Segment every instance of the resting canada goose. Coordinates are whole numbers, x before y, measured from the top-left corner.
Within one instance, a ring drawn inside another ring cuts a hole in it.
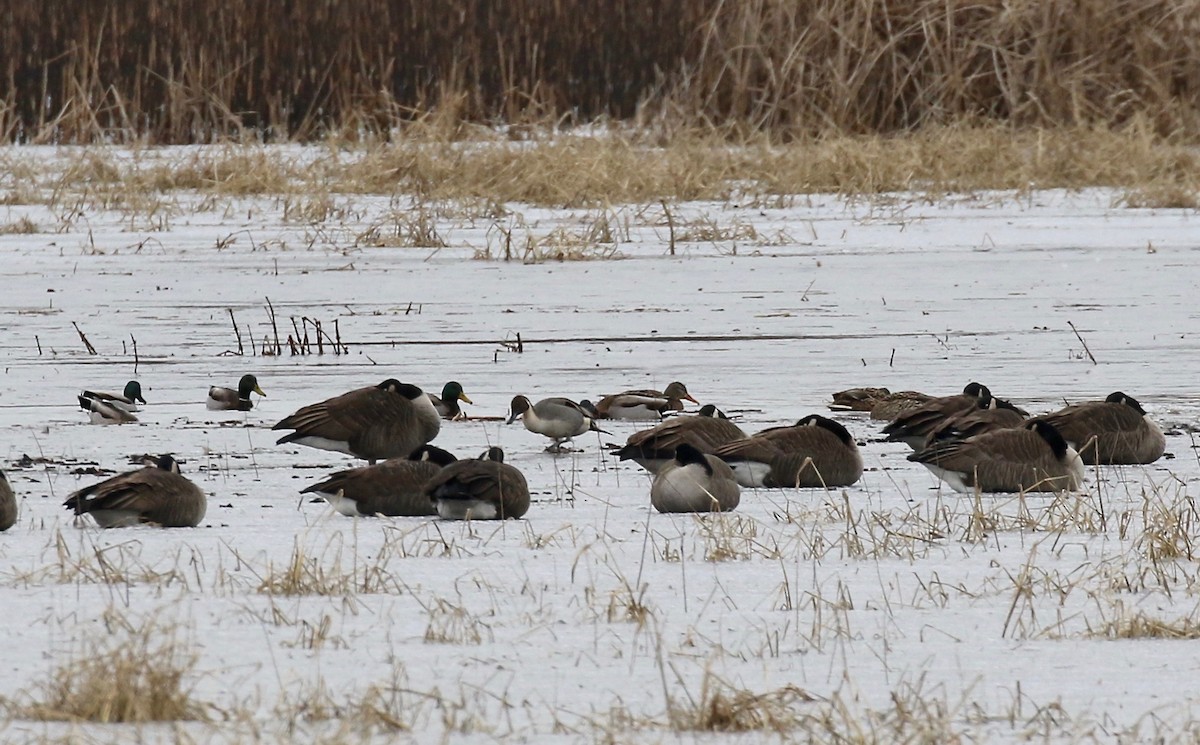
[[[426,484],[425,493],[441,518],[452,520],[470,519],[474,520],[520,518],[528,511],[530,500],[528,485],[522,473],[514,467],[503,462],[504,454],[500,448],[492,446],[479,459],[458,461],[443,468]]]
[[[908,456],[908,460],[921,463],[958,492],[971,493],[977,489],[984,492],[1057,491],[1080,489],[1084,479],[1084,465],[1077,452],[1069,445],[1052,425],[1042,421],[1031,421],[1018,428],[996,430],[960,440],[940,440],[921,450]]]
[[[653,427],[636,432],[629,436],[625,445],[615,450],[620,460],[632,460],[652,473],[658,473],[662,466],[674,459],[676,450],[681,444],[688,444],[704,453],[710,453],[722,444],[746,437],[745,433],[712,404],[707,404],[695,415],[673,417]]]
[[[512,399],[511,410],[507,423],[511,425],[519,416],[527,430],[551,438],[554,442],[546,449],[551,452],[561,452],[564,443],[574,437],[590,431],[604,432],[596,424],[592,416],[577,403],[567,398],[557,397],[543,399],[534,404],[525,396],[519,395]]]
[[[164,527],[195,527],[203,519],[206,509],[206,499],[202,490],[181,474],[177,463],[171,455],[161,455],[152,465],[120,474],[76,492],[64,502],[64,506],[74,511],[76,515],[90,514],[102,528],[122,527],[152,522]]]
[[[973,382],[966,386],[961,394],[932,399],[912,409],[893,420],[882,429],[887,441],[904,442],[915,450],[920,449],[929,433],[946,419],[959,413],[977,408],[993,407],[993,398],[989,389],[981,384]]]
[[[265,392],[261,389],[255,376],[251,374],[241,376],[237,389],[215,386],[210,387],[206,403],[207,410],[223,410],[250,411],[254,405],[249,394],[256,393],[265,397]]]
[[[930,444],[936,440],[947,439],[963,439],[989,431],[1021,426],[1026,420],[1024,413],[1009,402],[998,399],[992,399],[993,406],[968,410],[947,418],[940,423],[928,434],[924,445]],[[984,404],[984,399],[979,399],[980,404]]]
[[[669,384],[663,391],[649,390],[630,390],[602,397],[593,407],[595,416],[602,419],[641,420],[661,420],[665,413],[684,410],[683,400],[699,403],[691,396],[682,382],[675,381]]]
[[[142,393],[142,389],[139,382],[131,379],[125,386],[122,393],[118,394],[84,390],[79,397],[95,400],[119,410],[130,413],[139,411],[138,402],[146,404]]]
[[[716,456],[703,453],[691,445],[685,443],[679,445],[673,458],[663,465],[654,477],[651,487],[651,505],[661,513],[698,512],[726,512],[736,508],[740,500],[740,490],[733,472],[727,464]]]
[[[1078,450],[1084,462],[1091,465],[1104,464],[1146,464],[1154,462],[1164,453],[1166,444],[1163,432],[1148,416],[1137,400],[1119,391],[1111,394],[1104,400],[1074,404],[1054,413],[1033,417],[1037,421],[1046,421],[1053,425],[1070,444]]]
[[[407,456],[422,445],[434,439],[440,430],[441,420],[429,397],[417,386],[390,379],[377,385],[360,388],[322,402],[306,406],[274,425],[273,430],[292,429],[296,431],[277,440],[277,444],[294,443],[347,454],[368,460],[371,465],[377,460]]]
[[[713,453],[730,465],[739,484],[745,487],[824,487],[847,486],[857,482],[863,471],[863,462],[854,439],[842,424],[814,413],[801,419],[793,426],[769,428],[752,436],[724,444]]]
[[[18,509],[14,493],[3,472],[0,470],[0,531],[6,531],[14,525],[18,516]]]
[[[80,408],[89,413],[90,422],[94,424],[118,424],[131,423],[139,421],[135,415],[121,408],[97,398],[90,398],[84,395],[79,395],[78,400]]]
[[[465,419],[466,415],[459,406],[459,401],[474,404],[465,394],[460,383],[451,380],[444,386],[440,397],[430,393],[428,395],[438,413],[443,419],[454,420]]]
[[[424,489],[427,483],[445,466],[456,461],[455,456],[440,448],[427,444],[420,447],[406,459],[391,459],[375,465],[339,471],[323,481],[303,489],[301,493],[313,493],[322,497],[338,512],[347,516],[423,516],[437,514]]]

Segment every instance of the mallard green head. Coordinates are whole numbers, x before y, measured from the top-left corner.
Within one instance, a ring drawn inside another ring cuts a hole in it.
[[[248,400],[252,392],[257,393],[265,398],[267,394],[260,388],[256,377],[252,374],[247,374],[241,377],[238,387],[238,394],[240,399]]]
[[[128,401],[133,402],[147,403],[142,394],[142,389],[139,382],[135,380],[131,380],[124,386],[123,395]]]
[[[472,400],[466,396],[461,385],[457,381],[449,381],[443,388],[441,396],[442,401],[446,402],[458,400],[469,404],[473,404]]]

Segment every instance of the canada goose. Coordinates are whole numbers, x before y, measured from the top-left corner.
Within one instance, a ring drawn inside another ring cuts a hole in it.
[[[466,396],[460,384],[454,381],[445,383],[440,397],[430,393],[428,395],[438,413],[443,419],[454,420],[465,419],[466,415],[459,406],[460,401],[469,404],[473,404],[472,400]]]
[[[681,444],[687,444],[705,453],[710,453],[722,444],[746,437],[745,433],[712,404],[706,404],[694,415],[673,417],[653,427],[636,432],[629,436],[624,446],[614,449],[620,460],[633,460],[648,471],[657,474],[665,464],[674,459],[676,450]]]
[[[1078,450],[1083,461],[1089,465],[1106,464],[1147,464],[1156,461],[1165,452],[1166,442],[1163,432],[1148,416],[1137,400],[1119,391],[1111,394],[1104,400],[1075,404],[1053,413],[1037,416],[1033,420],[1050,422],[1068,442]]]
[[[925,446],[937,440],[948,439],[962,439],[994,430],[1021,426],[1026,420],[1024,413],[1009,402],[998,399],[992,399],[993,406],[986,408],[976,408],[961,412],[945,419],[931,430],[926,439]],[[984,404],[984,399],[979,399],[980,404]]]
[[[649,390],[630,390],[602,397],[593,407],[596,418],[604,419],[639,420],[661,420],[665,413],[684,410],[683,400],[700,403],[691,396],[682,382],[675,381],[669,384],[663,391]]]
[[[407,456],[420,446],[434,439],[440,430],[441,420],[431,400],[419,387],[392,379],[388,379],[377,385],[357,389],[319,403],[306,406],[274,425],[273,430],[292,429],[296,431],[277,439],[277,444],[295,443],[311,447],[349,454],[374,464],[376,460]]]
[[[577,403],[567,398],[557,397],[543,399],[534,404],[525,396],[519,395],[512,399],[511,410],[507,423],[511,425],[519,416],[527,430],[551,438],[554,442],[546,449],[550,452],[561,452],[564,443],[574,437],[590,431],[604,432],[596,424],[592,416]]]
[[[250,411],[254,405],[249,394],[256,393],[265,397],[265,392],[261,389],[255,376],[251,374],[241,376],[237,389],[215,386],[210,387],[206,403],[207,410],[223,410]]]
[[[724,444],[713,453],[730,465],[739,484],[745,487],[824,487],[847,486],[857,482],[863,471],[863,462],[854,439],[842,424],[814,413],[801,419],[793,426],[769,428],[752,436]]]
[[[206,499],[202,490],[181,474],[177,463],[171,455],[161,455],[152,465],[120,474],[76,492],[64,502],[64,506],[79,515],[89,512],[101,527],[122,527],[152,522],[164,527],[195,527],[203,519],[206,509]]]
[[[689,444],[683,443],[677,447],[673,458],[662,466],[653,479],[650,493],[652,506],[661,513],[696,512],[724,512],[734,510],[740,502],[740,490],[733,472],[727,464],[716,456],[704,453]]]
[[[2,471],[0,471],[0,531],[6,531],[14,525],[18,516],[18,509],[14,493],[7,479]]]
[[[308,486],[300,493],[313,493],[322,497],[338,512],[347,516],[423,516],[436,514],[433,504],[424,492],[424,487],[443,467],[456,461],[455,456],[440,448],[426,444],[419,448],[406,459],[390,459],[378,464],[336,472],[322,482]]]
[[[1080,489],[1084,479],[1084,465],[1078,454],[1052,425],[1043,421],[1029,421],[1021,427],[996,430],[965,439],[940,440],[921,450],[908,456],[908,460],[921,463],[958,492],[971,493],[977,489],[984,492],[1057,491]]]
[[[993,398],[989,389],[981,384],[972,382],[966,386],[961,394],[932,399],[912,409],[893,420],[882,429],[887,441],[904,442],[915,450],[922,448],[929,433],[946,419],[959,413],[973,409],[993,407]]]
[[[139,382],[131,379],[125,386],[122,393],[118,394],[85,390],[81,393],[80,397],[99,401],[107,405],[125,412],[131,413],[139,411],[138,402],[145,404],[145,400],[142,393],[142,389]]]
[[[138,418],[134,414],[98,398],[90,398],[84,395],[79,395],[78,400],[80,408],[89,413],[90,422],[94,424],[121,424],[139,422]]]
[[[441,518],[451,520],[471,519],[475,520],[520,518],[529,510],[530,496],[526,479],[518,469],[503,462],[504,454],[500,448],[492,446],[479,459],[457,461],[440,470],[426,485],[425,492]]]

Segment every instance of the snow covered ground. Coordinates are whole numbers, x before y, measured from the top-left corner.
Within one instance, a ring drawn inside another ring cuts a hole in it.
[[[720,226],[716,240],[679,242],[672,257],[662,208],[557,211],[514,204],[498,219],[448,214],[436,222],[446,248],[355,246],[365,226],[395,218],[388,197],[337,195],[345,220],[312,225],[285,215],[285,198],[172,194],[151,213],[84,202],[78,211],[8,198],[0,208],[0,226],[32,222],[33,232],[0,231],[0,460],[21,500],[20,523],[0,537],[0,596],[4,610],[0,692],[15,707],[42,699],[41,685],[102,645],[164,638],[195,659],[185,682],[213,722],[141,728],[145,738],[361,740],[362,728],[408,727],[422,740],[673,740],[704,719],[700,709],[753,692],[783,709],[768,725],[798,738],[1135,740],[1195,737],[1200,646],[1171,632],[1200,636],[1200,515],[1194,506],[1200,463],[1192,433],[1200,416],[1200,320],[1197,216],[1189,211],[1124,209],[1110,192],[946,197],[799,197],[774,204],[690,203],[674,207],[675,224]],[[612,436],[578,438],[578,452],[552,457],[538,436],[491,419],[446,424],[435,443],[465,457],[498,443],[527,477],[536,500],[525,519],[501,524],[345,518],[297,493],[351,458],[275,442],[270,426],[302,405],[393,377],[436,391],[451,378],[464,384],[472,417],[502,417],[513,395],[584,397],[683,380],[697,399],[722,406],[749,432],[824,411],[831,392],[860,384],[952,394],[972,379],[1037,413],[1122,390],[1138,398],[1168,432],[1168,457],[1150,466],[1091,469],[1085,496],[961,496],[947,491],[862,415],[837,414],[863,446],[868,473],[848,490],[747,490],[736,513],[698,518],[653,513],[645,473],[604,454],[600,442],[621,442],[636,426],[611,422]],[[98,477],[77,469],[126,470],[129,455],[171,451],[209,495],[208,516],[197,530],[101,529],[72,520],[61,500]],[[608,261],[497,261],[502,232],[541,236],[556,228],[575,232],[601,218],[619,227]],[[82,387],[116,389],[136,376],[150,402],[134,426],[90,426],[73,398]],[[283,338],[303,316],[337,328],[348,354],[253,355],[271,332],[269,297]],[[127,739],[130,726],[54,724],[15,718],[1,732],[7,742],[77,736],[103,741]],[[231,385],[252,371],[268,395],[248,414],[206,412],[203,402],[209,384]],[[704,735],[706,741],[759,741],[754,732]],[[72,156],[47,151],[48,169]],[[88,354],[74,323],[99,353]]]

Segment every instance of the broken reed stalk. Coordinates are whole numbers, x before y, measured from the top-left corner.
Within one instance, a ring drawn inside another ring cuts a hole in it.
[[[676,245],[675,228],[673,216],[667,204],[666,200],[661,200],[661,204],[668,224],[669,234],[669,256],[676,256]]]
[[[40,342],[39,336],[35,334],[35,342],[37,346],[39,356],[43,356],[43,351]]]
[[[97,351],[80,328],[76,322],[72,321],[72,324],[77,332],[89,355],[98,355]]]
[[[1098,362],[1091,352],[1087,344],[1071,321],[1069,319],[1068,324],[1071,329],[1084,348],[1085,352],[1094,365],[1098,365]]]
[[[276,320],[276,315],[269,297],[265,297],[268,308],[268,312],[273,331],[274,341],[274,356],[279,356],[282,352]],[[267,347],[264,342],[264,355],[268,354],[266,351]]]
[[[131,339],[134,357],[134,376],[136,377],[138,373],[138,369],[140,362],[137,346],[136,339],[131,332]]]
[[[289,344],[292,355],[301,354],[305,354],[306,351],[301,341],[301,334],[296,322],[296,318],[291,315],[290,320],[293,327],[293,335],[289,335]]]
[[[237,342],[237,350],[236,354],[239,356],[244,356],[244,348],[240,332],[237,326],[233,311],[231,308],[227,308],[228,313],[234,330]]]

